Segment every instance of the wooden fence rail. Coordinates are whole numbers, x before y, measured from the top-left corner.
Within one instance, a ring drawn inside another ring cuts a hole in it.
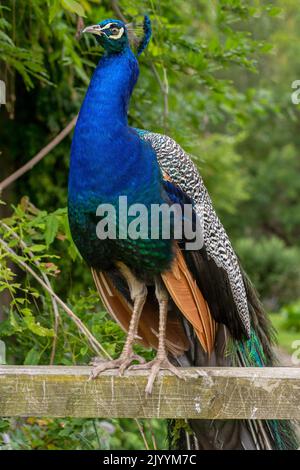
[[[279,367],[275,368],[201,368],[183,369],[186,380],[181,380],[166,372],[161,372],[156,382],[151,396],[146,399],[144,391],[147,381],[147,372],[126,372],[122,378],[114,371],[109,371],[92,381],[88,380],[91,367],[37,366],[0,366],[0,416],[98,417],[157,418],[246,419],[300,419],[300,368]]]

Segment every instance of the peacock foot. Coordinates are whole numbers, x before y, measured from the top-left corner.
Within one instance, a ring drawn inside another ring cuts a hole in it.
[[[93,368],[90,374],[90,379],[95,379],[99,375],[106,370],[119,369],[119,375],[123,375],[125,370],[131,365],[133,361],[139,361],[140,365],[146,362],[144,358],[130,351],[131,352],[126,352],[122,353],[118,359],[112,360],[105,360],[99,357],[93,358],[90,364]]]
[[[157,355],[154,360],[144,364],[130,366],[130,370],[144,370],[151,369],[149,375],[147,385],[145,389],[145,393],[149,396],[152,392],[154,382],[160,370],[168,370],[181,379],[186,380],[185,376],[179,370],[179,369],[170,362],[166,355],[161,356]]]

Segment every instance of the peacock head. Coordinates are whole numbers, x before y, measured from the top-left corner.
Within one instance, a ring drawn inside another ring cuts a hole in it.
[[[96,38],[98,43],[104,48],[106,52],[111,53],[118,53],[122,52],[125,48],[129,46],[129,42],[127,33],[126,26],[122,21],[113,19],[107,19],[95,25],[89,26],[83,29],[82,33],[92,33]]]
[[[125,50],[129,45],[128,33],[132,33],[133,29],[130,25],[126,24],[120,20],[112,19],[107,19],[97,24],[86,27],[82,31],[82,33],[92,33],[96,38],[98,43],[104,48],[107,53],[119,53]],[[146,14],[142,27],[144,35],[141,41],[139,41],[137,49],[137,55],[140,55],[146,48],[150,40],[152,32],[151,26],[151,22],[148,16]]]

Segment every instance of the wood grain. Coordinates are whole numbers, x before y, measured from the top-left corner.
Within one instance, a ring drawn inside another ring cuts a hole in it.
[[[300,369],[284,367],[272,368],[199,368],[183,369],[186,380],[181,380],[167,372],[161,372],[150,398],[146,398],[144,392],[147,381],[147,372],[125,372],[124,377],[119,377],[116,371],[109,371],[92,381],[88,380],[91,367],[37,366],[0,366],[0,416],[94,417],[162,418],[241,419],[300,419]]]

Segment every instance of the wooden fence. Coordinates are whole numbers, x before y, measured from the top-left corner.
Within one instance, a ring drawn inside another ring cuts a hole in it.
[[[0,366],[0,416],[98,417],[105,418],[120,417],[135,418],[155,418],[246,419],[300,419],[300,368],[279,367],[275,368],[197,368],[183,369],[186,380],[181,380],[167,372],[161,372],[154,386],[152,395],[147,398],[144,392],[147,381],[147,372],[126,372],[122,378],[114,371],[109,371],[94,380],[89,381],[90,367],[38,366]]]

